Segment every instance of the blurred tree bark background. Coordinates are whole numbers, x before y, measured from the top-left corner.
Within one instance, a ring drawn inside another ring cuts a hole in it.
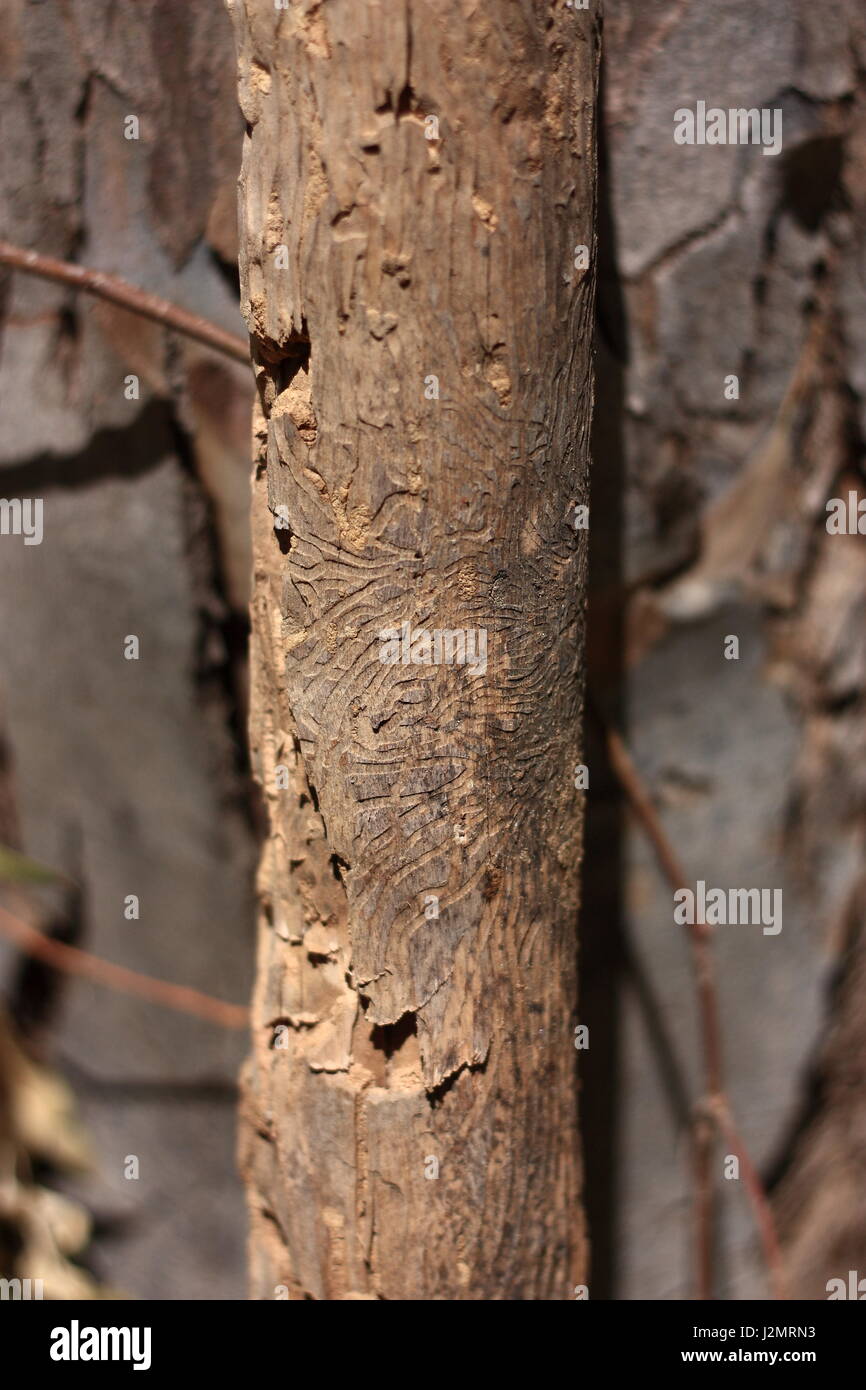
[[[590,682],[608,718],[622,721],[682,861],[706,884],[784,887],[784,928],[778,938],[731,926],[716,931],[729,1086],[742,1129],[774,1190],[793,1295],[824,1298],[826,1280],[866,1266],[863,949],[866,758],[866,551],[861,538],[826,534],[825,500],[862,487],[866,388],[866,162],[866,31],[862,6],[845,0],[713,4],[706,0],[628,0],[606,6],[603,67],[605,154],[601,182],[598,391],[591,542]],[[691,1257],[684,1137],[699,1058],[686,950],[671,924],[670,896],[611,781],[589,801],[583,920],[583,1009],[597,1026],[583,1076],[595,1296],[682,1297]],[[781,108],[784,152],[767,158],[758,146],[682,147],[672,142],[673,111],[702,100],[719,107]],[[766,1289],[742,1184],[722,1181],[722,1155],[717,1168],[725,1215],[717,1253],[718,1295],[743,1298]],[[740,660],[723,660],[724,639],[739,635]],[[739,400],[723,396],[728,375],[739,376]]]
[[[66,940],[138,970],[243,1002],[251,975],[254,838],[244,750],[250,371],[134,315],[28,276],[0,272],[3,335],[0,344],[0,495],[45,498],[45,538],[38,548],[11,536],[0,540],[0,675],[23,844],[30,853],[79,882],[80,898],[56,928]],[[0,202],[4,238],[55,256],[117,273],[243,334],[237,306],[236,182],[242,130],[229,16],[214,0],[148,0],[130,7],[105,0],[9,0],[0,34]],[[74,980],[53,981],[44,967],[20,966],[8,948],[0,947],[7,1006],[32,1035],[50,1033],[52,1056],[75,1086],[99,1162],[98,1178],[74,1185],[95,1214],[92,1263],[102,1281],[147,1298],[244,1297],[244,1219],[234,1160],[235,1083],[244,1037]],[[123,660],[126,635],[140,637],[140,660]],[[140,897],[140,920],[124,918],[125,898]],[[127,1155],[139,1157],[139,1180],[124,1178]],[[127,398],[130,375],[139,378],[138,398]]]
[[[743,1128],[773,1187],[795,1295],[823,1298],[826,1280],[866,1266],[864,1175],[864,728],[866,560],[861,539],[826,535],[824,501],[861,487],[866,391],[864,20],[855,1],[625,0],[606,6],[597,402],[591,536],[590,683],[607,718],[622,723],[684,862],[709,884],[784,886],[785,926],[778,939],[729,928],[718,940],[728,1081]],[[0,493],[46,497],[46,539],[40,548],[0,542],[0,672],[24,847],[84,885],[68,933],[109,958],[241,999],[252,956],[253,816],[242,751],[251,382],[244,371],[127,314],[20,275],[2,275]],[[9,0],[0,47],[2,235],[13,242],[123,274],[237,330],[235,190],[242,132],[229,18],[212,0],[141,0],[132,8],[97,0]],[[592,1026],[581,1097],[595,1297],[682,1298],[692,1290],[687,1132],[698,1061],[689,960],[650,855],[590,745],[581,1020]],[[84,1191],[100,1222],[92,1253],[101,1276],[144,1297],[241,1296],[243,1217],[233,1166],[233,1081],[243,1044],[212,1029],[66,981],[55,990],[3,951],[6,996],[15,1017],[47,1032],[80,1097],[102,1164]],[[681,148],[672,143],[673,111],[696,102],[783,109],[784,153],[769,159],[756,147]],[[741,1184],[720,1182],[725,1207],[717,1260],[719,1295],[742,1297],[765,1288]],[[121,662],[124,635],[141,634],[142,660]],[[123,1181],[123,1157],[146,1157],[139,1183]],[[330,7],[292,0],[327,30]],[[141,894],[141,921],[124,921],[123,898]],[[725,635],[740,636],[740,661],[722,660]],[[127,115],[140,116],[140,140],[123,138]],[[724,377],[739,375],[739,400],[724,399]],[[124,398],[129,373],[141,380],[139,401]]]

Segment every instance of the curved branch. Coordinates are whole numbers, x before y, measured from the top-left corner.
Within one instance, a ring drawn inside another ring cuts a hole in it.
[[[199,315],[186,310],[163,298],[145,291],[114,275],[52,258],[5,241],[0,241],[0,264],[81,290],[156,322],[246,364],[250,365],[250,353],[247,341],[225,330]]]

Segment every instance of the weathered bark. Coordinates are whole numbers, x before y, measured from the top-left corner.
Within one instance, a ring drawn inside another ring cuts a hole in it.
[[[230,0],[239,39],[241,104],[249,127],[241,182],[243,307],[252,336],[262,407],[254,507],[253,756],[270,817],[261,877],[261,939],[243,1146],[253,1216],[254,1296],[411,1299],[570,1298],[584,1271],[575,1067],[576,923],[582,808],[573,773],[581,755],[585,545],[573,517],[587,490],[593,272],[575,268],[575,245],[594,247],[596,18],[543,0],[481,8],[460,0],[429,6],[296,0],[283,12],[269,0]],[[485,674],[460,665],[382,664],[379,633],[407,621],[416,629],[484,629],[489,643]],[[439,897],[439,919],[424,917],[429,894]],[[277,767],[287,766],[291,787],[279,790]]]

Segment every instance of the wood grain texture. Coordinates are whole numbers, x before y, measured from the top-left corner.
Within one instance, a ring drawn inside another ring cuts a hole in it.
[[[594,272],[574,268],[574,246],[594,248],[596,19],[551,0],[427,4],[300,0],[278,11],[271,0],[234,0],[242,107],[248,126],[240,188],[242,303],[252,339],[261,404],[254,516],[253,754],[270,821],[260,878],[262,917],[253,1053],[246,1081],[243,1151],[253,1213],[254,1295],[348,1299],[569,1299],[584,1270],[575,1062],[576,926],[582,807],[572,776],[581,751],[585,534],[573,528],[574,506],[586,500]],[[488,666],[382,664],[379,633],[408,621],[414,628],[486,631]],[[439,897],[439,918],[424,917],[429,894]],[[439,399],[424,395],[429,376],[438,377]]]

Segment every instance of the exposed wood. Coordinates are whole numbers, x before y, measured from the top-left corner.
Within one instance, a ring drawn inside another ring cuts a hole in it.
[[[235,0],[242,108],[249,127],[241,181],[243,309],[253,340],[262,407],[254,511],[253,757],[268,809],[270,833],[261,868],[261,939],[242,1145],[253,1213],[254,1296],[329,1299],[570,1299],[585,1273],[577,1124],[576,923],[583,794],[573,784],[581,749],[586,534],[573,524],[587,491],[594,260],[596,17],[546,0],[481,8],[461,0],[421,6],[342,0],[277,9],[271,0]],[[417,629],[486,633],[487,667],[382,663],[380,633],[407,623]],[[589,247],[589,270],[574,267],[578,245]]]

